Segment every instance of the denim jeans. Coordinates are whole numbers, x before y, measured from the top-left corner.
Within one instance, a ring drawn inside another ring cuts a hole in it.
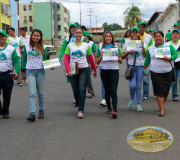
[[[102,80],[101,81],[101,89],[102,99],[105,99],[105,90]],[[100,69],[100,74],[101,72],[101,67]]]
[[[119,70],[105,70],[101,69],[101,78],[103,82],[105,90],[105,97],[107,105],[107,106],[110,110],[111,106],[110,98],[112,98],[112,105],[114,110],[117,111],[117,101],[118,103],[117,91],[119,79]]]
[[[178,90],[179,92],[178,87],[178,79],[179,81],[179,86],[180,84],[180,68],[174,68],[175,82],[172,82],[172,98],[178,98]]]
[[[19,76],[18,77],[17,83],[21,82],[22,77],[21,74],[21,70],[20,68]],[[19,56],[20,67],[21,68],[21,64],[23,64],[21,62],[21,58]]]
[[[90,94],[94,95],[94,91],[91,78],[92,72],[93,70],[91,66],[89,69],[89,78],[87,87],[88,93],[89,94]]]
[[[143,78],[143,97],[144,97],[148,98],[149,96],[149,74],[150,76],[149,72],[148,75],[144,75]]]
[[[133,79],[129,80],[129,85],[130,99],[133,100],[135,99],[135,92],[136,94],[136,103],[137,105],[141,104],[142,92],[141,88],[142,89],[143,73],[143,66],[135,66],[135,70]],[[132,68],[134,66],[128,66],[128,68]]]
[[[28,83],[29,91],[29,101],[30,109],[29,113],[34,115],[36,111],[36,91],[37,89],[39,104],[39,111],[44,111],[44,87],[45,77],[45,73],[44,69],[27,69],[26,71],[26,75]]]
[[[78,111],[82,111],[83,113],[84,109],[85,102],[86,96],[86,88],[88,83],[89,75],[89,68],[87,67],[88,68],[79,69],[79,74],[77,75],[75,75],[71,77],[69,77],[69,81],[70,80],[73,91],[74,96],[76,101],[76,106],[80,107],[79,108]]]

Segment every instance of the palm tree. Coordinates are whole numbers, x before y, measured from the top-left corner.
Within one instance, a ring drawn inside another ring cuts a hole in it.
[[[124,15],[126,15],[124,19],[124,23],[126,28],[128,28],[136,26],[138,23],[138,22],[142,20],[141,17],[142,16],[145,14],[142,14],[140,8],[139,10],[138,6],[134,6],[134,5],[133,3],[132,7],[127,8],[124,12]]]

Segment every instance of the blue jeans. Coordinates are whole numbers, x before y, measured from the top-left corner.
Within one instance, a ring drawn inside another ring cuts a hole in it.
[[[36,111],[36,91],[37,89],[39,104],[39,111],[44,111],[44,85],[45,77],[45,73],[44,69],[27,69],[26,71],[26,75],[28,83],[29,91],[29,101],[30,109],[29,113],[34,115]]]
[[[88,83],[89,75],[89,67],[86,68],[80,69],[79,70],[79,74],[77,75],[75,75],[71,77],[69,77],[69,81],[70,80],[73,91],[74,96],[76,101],[76,106],[80,107],[79,108],[78,111],[82,111],[83,113],[84,109],[85,102],[86,96],[86,88]]]
[[[172,98],[178,98],[178,79],[179,81],[179,86],[180,84],[180,69],[178,68],[174,68],[175,82],[172,82]]]
[[[101,81],[101,89],[102,99],[105,99],[105,90],[102,80]],[[101,72],[101,67],[100,69],[100,74]]]
[[[129,80],[129,85],[130,99],[133,100],[135,99],[135,92],[136,94],[136,103],[137,105],[141,104],[142,92],[141,88],[142,89],[143,73],[143,66],[135,66],[135,70],[133,79]],[[128,68],[132,68],[134,66],[128,66]]]
[[[143,78],[143,97],[144,97],[148,98],[149,96],[149,74],[150,76],[149,72],[148,75],[144,75]]]

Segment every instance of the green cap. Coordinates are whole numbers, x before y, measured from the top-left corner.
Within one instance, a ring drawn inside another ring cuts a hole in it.
[[[140,29],[138,27],[133,27],[131,30],[132,33],[135,29],[137,32],[140,32]]]
[[[178,29],[174,29],[173,28],[172,33],[176,31],[179,33],[180,33]]]
[[[179,26],[179,23],[177,21],[175,24],[174,22],[174,26]]]
[[[90,36],[89,32],[87,31],[83,31],[83,35],[86,36]]]
[[[72,24],[70,24],[69,27],[70,29],[72,25],[73,26],[76,28],[77,28],[77,24],[75,23]]]
[[[0,34],[2,34],[7,37],[7,34],[5,30],[0,30]]]
[[[152,29],[150,30],[148,31],[150,32],[154,32],[156,30]]]
[[[147,26],[146,22],[141,21],[138,23],[138,27],[139,25],[143,25]]]

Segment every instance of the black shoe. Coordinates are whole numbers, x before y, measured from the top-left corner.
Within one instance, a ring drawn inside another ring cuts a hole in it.
[[[30,114],[28,118],[27,116],[27,120],[31,122],[34,122],[36,120],[35,115]]]
[[[163,113],[159,113],[158,116],[161,117],[165,116],[165,112]]]
[[[44,111],[39,111],[39,116],[38,117],[39,119],[43,119],[44,117]]]
[[[3,115],[3,118],[6,119],[10,118],[9,115]]]
[[[106,114],[112,114],[112,110],[113,109],[109,108],[108,109],[106,112]]]

